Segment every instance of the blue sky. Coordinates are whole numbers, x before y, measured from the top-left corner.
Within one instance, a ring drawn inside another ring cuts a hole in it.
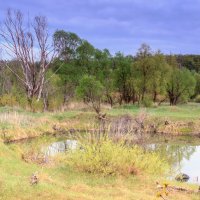
[[[60,29],[77,33],[80,37],[86,39],[96,47],[102,49],[107,48],[113,53],[118,51],[122,51],[126,54],[135,54],[141,43],[147,43],[151,46],[153,50],[159,49],[165,53],[200,54],[200,0],[53,0],[0,0],[0,21],[4,19],[5,12],[7,8],[20,9],[26,14],[31,16],[40,14],[47,16],[51,32]]]

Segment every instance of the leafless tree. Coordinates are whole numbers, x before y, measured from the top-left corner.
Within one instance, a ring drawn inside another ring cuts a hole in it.
[[[7,55],[11,58],[15,57],[15,59],[19,60],[23,74],[23,77],[20,77],[16,74],[25,87],[27,95],[29,102],[32,102],[33,97],[35,97],[39,100],[41,96],[44,86],[45,80],[45,74],[55,56],[54,46],[49,44],[49,36],[47,26],[47,19],[43,16],[36,16],[32,23],[25,20],[22,12],[18,10],[12,10],[8,9],[5,20],[2,25],[0,30],[1,44]],[[8,61],[3,63],[8,67],[9,67]]]

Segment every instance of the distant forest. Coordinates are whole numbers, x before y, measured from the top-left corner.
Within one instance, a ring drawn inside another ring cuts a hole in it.
[[[36,16],[27,26],[26,19],[20,11],[8,10],[0,31],[0,47],[8,59],[1,58],[0,65],[0,106],[19,106],[33,109],[34,110],[47,110],[51,111],[62,108],[67,108],[67,104],[71,101],[81,101],[93,107],[97,113],[101,111],[101,104],[109,104],[110,106],[126,104],[137,104],[143,106],[159,105],[164,102],[168,102],[173,105],[190,101],[200,102],[200,55],[165,55],[159,50],[153,51],[148,44],[142,44],[135,55],[124,55],[121,51],[112,56],[108,49],[101,50],[96,48],[86,40],[82,39],[75,33],[64,30],[57,30],[51,38],[48,32],[48,26],[46,18],[42,16]]]

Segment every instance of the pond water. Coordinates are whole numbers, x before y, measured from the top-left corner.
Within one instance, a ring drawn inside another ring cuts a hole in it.
[[[189,182],[192,182],[200,184],[200,146],[196,146],[198,147],[195,147],[195,152],[191,155],[189,159],[187,158],[183,158],[183,159],[180,164],[181,165],[181,169],[180,171],[187,173],[191,178],[190,177]]]
[[[173,171],[172,176],[173,180],[177,174],[182,173],[187,174],[190,178],[187,182],[198,184],[200,184],[200,145],[176,144],[172,144],[168,143],[170,144],[154,144],[148,145],[149,149],[156,151],[161,152],[161,155],[166,156],[170,159],[172,165]]]
[[[184,140],[184,142],[179,142],[177,138],[174,142],[169,141],[166,143],[162,141],[151,142],[150,144],[147,144],[145,148],[150,151],[156,151],[160,152],[163,157],[167,157],[170,160],[173,171],[171,177],[174,179],[177,174],[182,173],[189,175],[190,179],[189,178],[188,182],[198,184],[200,184],[200,142],[192,141],[194,140],[190,141]],[[47,156],[54,156],[58,154],[58,153],[65,152],[68,150],[72,150],[76,149],[78,144],[77,140],[63,139],[59,140],[58,140],[47,145],[47,144],[42,145],[41,151]]]

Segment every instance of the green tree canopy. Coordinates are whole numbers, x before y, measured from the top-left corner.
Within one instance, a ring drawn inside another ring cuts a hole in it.
[[[175,105],[181,100],[188,100],[188,98],[194,94],[195,84],[195,79],[191,72],[187,69],[183,68],[184,69],[172,68],[170,71],[170,77],[167,82],[166,87],[166,91],[167,91],[170,103],[170,105]]]
[[[100,114],[101,108],[101,103],[103,98],[104,92],[104,88],[102,84],[93,76],[91,76],[85,75],[80,81],[79,85],[76,90],[76,92],[77,96],[83,100],[84,102],[85,103],[93,108],[98,115]]]

